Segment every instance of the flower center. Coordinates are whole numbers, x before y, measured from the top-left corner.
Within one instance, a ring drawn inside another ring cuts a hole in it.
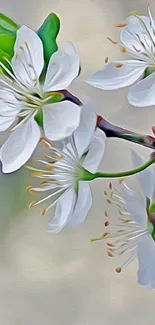
[[[35,116],[36,117],[34,117],[37,123],[41,126],[43,126],[43,109],[45,105],[47,105],[61,101],[63,98],[63,94],[62,94],[58,92],[49,92],[51,93],[46,93],[42,95],[42,96],[36,93],[25,95],[25,100],[28,106],[34,110],[34,113],[36,110]]]

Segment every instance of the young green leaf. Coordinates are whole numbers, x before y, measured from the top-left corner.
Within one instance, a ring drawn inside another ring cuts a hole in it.
[[[46,70],[49,61],[52,54],[57,51],[58,47],[56,41],[57,36],[59,32],[60,26],[60,21],[58,17],[53,13],[50,13],[43,23],[42,25],[37,32],[38,35],[42,41],[44,49],[45,67]]]
[[[1,27],[8,31],[12,32],[16,32],[19,27],[19,25],[18,25],[12,20],[8,17],[1,13],[0,14],[0,29]]]

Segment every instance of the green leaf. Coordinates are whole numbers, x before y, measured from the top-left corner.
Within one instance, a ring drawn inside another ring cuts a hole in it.
[[[152,204],[150,208],[150,211],[151,213],[155,213],[155,204]]]
[[[10,69],[9,65],[8,64],[4,59],[4,57],[8,59],[9,61],[13,57],[14,51],[14,45],[16,38],[16,33],[17,29],[21,26],[18,25],[12,20],[8,17],[1,13],[0,14],[0,60]]]
[[[50,13],[48,17],[45,20],[42,25],[37,32],[38,35],[42,41],[44,49],[45,68],[46,70],[49,61],[52,54],[57,51],[58,47],[56,41],[57,36],[59,32],[60,26],[60,21],[58,17],[53,13]]]
[[[2,28],[8,31],[12,32],[16,32],[17,30],[20,26],[18,25],[12,20],[8,17],[1,13],[0,14],[0,28]]]
[[[145,78],[155,71],[155,69],[150,67],[148,67],[147,69],[146,67],[144,74],[144,78]]]
[[[14,45],[16,38],[16,34],[11,35],[13,34],[4,33],[0,33],[0,50],[2,51],[11,58],[13,57],[14,51]],[[5,54],[4,55],[5,57]]]
[[[11,60],[11,56],[2,50],[0,48],[0,62],[1,62],[11,71],[12,71],[10,66],[8,62],[6,62],[5,58],[6,58],[10,61]],[[7,72],[6,73],[2,67],[0,67],[0,74],[3,74],[8,75]]]

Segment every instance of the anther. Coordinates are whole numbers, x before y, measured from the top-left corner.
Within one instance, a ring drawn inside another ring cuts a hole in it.
[[[119,27],[119,28],[127,26],[127,24],[125,23],[119,23],[114,25],[116,26],[114,27]]]
[[[32,187],[31,185],[26,187],[26,192],[30,192],[28,191],[33,188]]]
[[[126,53],[126,48],[125,47],[121,47],[120,49],[122,53]]]
[[[107,65],[108,61],[108,57],[105,58],[105,62]]]
[[[130,12],[130,15],[139,15],[139,13],[135,11]]]
[[[106,232],[104,234],[103,232],[102,238],[104,238],[108,236],[109,234],[110,233]]]
[[[29,204],[29,208],[30,210],[33,206],[34,208],[35,202],[34,201]]]
[[[104,191],[104,195],[108,196],[106,195],[108,195],[106,191]]]
[[[17,52],[14,58],[16,60],[18,58],[18,54]]]
[[[46,213],[46,209],[43,209],[41,214],[43,217]]]
[[[34,172],[30,175],[35,177],[38,176],[43,176],[43,173],[39,172]]]
[[[120,221],[122,221],[124,223],[128,223],[132,221],[131,219],[121,219],[120,217]]]
[[[44,185],[48,183],[49,182],[44,180],[40,182],[40,185]]]
[[[110,182],[108,186],[109,186],[109,189],[112,189],[112,183]]]
[[[25,41],[24,43],[28,50],[28,43]]]
[[[122,269],[121,271],[121,267],[118,267],[115,269],[116,273],[121,273]]]
[[[124,65],[122,64],[115,64],[116,69],[117,68],[120,68]]]
[[[105,211],[105,217],[108,217],[108,214],[106,210]]]
[[[109,257],[113,257],[113,255],[108,249],[107,253]]]
[[[23,46],[19,46],[19,48],[23,51],[24,51],[24,47]]]
[[[43,143],[45,147],[51,148],[51,144],[48,142],[46,138],[42,137],[41,136],[40,141],[42,141],[42,143]]]
[[[12,129],[8,129],[7,131],[8,133],[12,133],[14,131]],[[17,116],[16,118],[18,119]]]
[[[106,199],[106,201],[108,204],[112,204],[112,202],[108,199]]]
[[[118,181],[120,185],[125,179],[126,178],[122,178],[118,179]]]
[[[32,99],[28,99],[27,102],[29,104],[35,105],[35,103]]]
[[[105,227],[108,227],[109,226],[109,222],[107,221],[104,223]]]
[[[45,167],[46,170],[50,171],[55,167],[53,166],[49,164],[48,163]]]
[[[114,248],[113,247],[115,246],[111,243],[107,242],[107,246],[110,247]]]

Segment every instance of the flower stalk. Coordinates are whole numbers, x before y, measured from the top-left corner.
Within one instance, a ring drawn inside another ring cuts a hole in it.
[[[109,138],[113,137],[123,139],[127,141],[128,141],[153,149],[155,149],[155,138],[151,136],[147,135],[139,134],[134,132],[112,124],[100,116],[98,116],[97,125],[101,130],[105,132],[106,136]]]
[[[155,156],[153,155],[151,155],[150,159],[145,163],[137,168],[130,170],[122,172],[116,173],[109,173],[97,172],[93,174],[86,170],[84,170],[83,175],[83,180],[88,181],[95,180],[93,179],[100,178],[120,178],[134,175],[142,171],[143,171],[150,166],[155,162]]]

